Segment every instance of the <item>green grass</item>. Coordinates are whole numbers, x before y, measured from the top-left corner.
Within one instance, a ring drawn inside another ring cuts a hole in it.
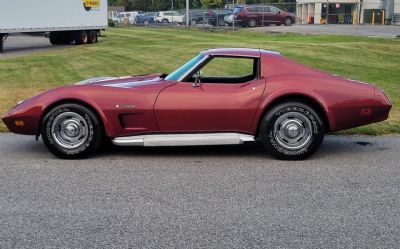
[[[390,97],[394,105],[390,119],[384,122],[346,131],[345,134],[400,134],[400,40],[342,36],[286,34],[267,34],[248,31],[210,31],[169,28],[113,28],[104,33],[107,37],[101,39],[100,43],[92,45],[80,46],[65,49],[39,53],[30,56],[0,60],[0,113],[4,113],[19,100],[28,98],[41,91],[71,83],[95,76],[114,76],[131,75],[158,72],[170,72],[195,55],[200,51],[211,48],[228,47],[248,47],[279,51],[284,55],[301,63],[329,72],[350,78],[368,82],[383,88]],[[6,131],[5,127],[1,122],[0,131]]]

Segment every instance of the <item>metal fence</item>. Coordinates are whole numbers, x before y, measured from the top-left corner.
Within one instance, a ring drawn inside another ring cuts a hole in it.
[[[152,16],[147,13],[138,12],[138,17],[134,19],[129,19],[122,21],[119,20],[117,25],[162,26],[185,26],[188,20],[189,27],[218,28],[232,29],[246,27],[262,27],[272,25],[291,25],[296,23],[303,24],[353,24],[366,23],[378,25],[396,24],[400,24],[400,13],[394,13],[394,10],[399,9],[395,4],[400,4],[400,0],[395,0],[394,6],[387,6],[381,3],[355,2],[338,3],[329,1],[317,3],[313,1],[299,0],[295,2],[273,3],[266,2],[252,5],[232,4],[228,4],[224,8],[206,9],[189,9],[189,15],[186,14],[186,9],[155,11]],[[246,11],[240,11],[245,5]]]

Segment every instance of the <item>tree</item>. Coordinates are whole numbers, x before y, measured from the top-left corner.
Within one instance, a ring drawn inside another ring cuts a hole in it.
[[[221,0],[201,0],[202,7],[205,8],[215,8],[223,6],[225,1]]]

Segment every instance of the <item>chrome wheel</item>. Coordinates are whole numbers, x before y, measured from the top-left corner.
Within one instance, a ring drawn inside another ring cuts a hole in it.
[[[62,113],[55,117],[51,127],[51,135],[54,140],[56,144],[65,149],[75,149],[79,147],[86,142],[89,134],[89,129],[87,121],[80,115],[74,112],[66,112]]]
[[[310,119],[305,115],[301,113],[297,112],[288,112],[279,117],[276,121],[274,127],[274,136],[278,144],[284,148],[288,150],[298,150],[303,148],[307,146],[311,142],[312,134],[312,125]]]

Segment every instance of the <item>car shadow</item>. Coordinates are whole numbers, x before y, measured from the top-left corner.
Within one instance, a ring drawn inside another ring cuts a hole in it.
[[[109,157],[117,158],[152,157],[218,157],[241,158],[246,157],[250,159],[255,158],[274,159],[264,148],[261,143],[249,143],[241,145],[217,146],[196,146],[174,147],[122,147],[111,145],[101,149],[91,158],[96,159],[103,159]],[[327,136],[318,152],[307,160],[317,160],[334,157],[347,156],[357,153],[369,153],[372,151],[382,149],[377,147],[372,140],[367,137],[359,138],[355,137],[333,136]],[[42,141],[34,141],[26,139],[10,144],[4,144],[11,153],[18,152],[18,154],[25,157],[54,158],[47,150]]]
[[[106,148],[104,148],[95,156],[101,158],[110,156],[125,157],[132,157],[136,156],[147,157],[159,157],[188,156],[217,157],[232,157],[267,158],[274,159],[264,148],[260,141],[256,143],[248,143],[241,145],[217,146],[196,146],[174,147],[122,147],[110,145]],[[353,153],[369,153],[374,145],[371,141],[363,141],[369,138],[356,139],[340,136],[327,136],[318,152],[307,160],[320,159],[330,157],[336,157],[340,155],[350,155]]]

